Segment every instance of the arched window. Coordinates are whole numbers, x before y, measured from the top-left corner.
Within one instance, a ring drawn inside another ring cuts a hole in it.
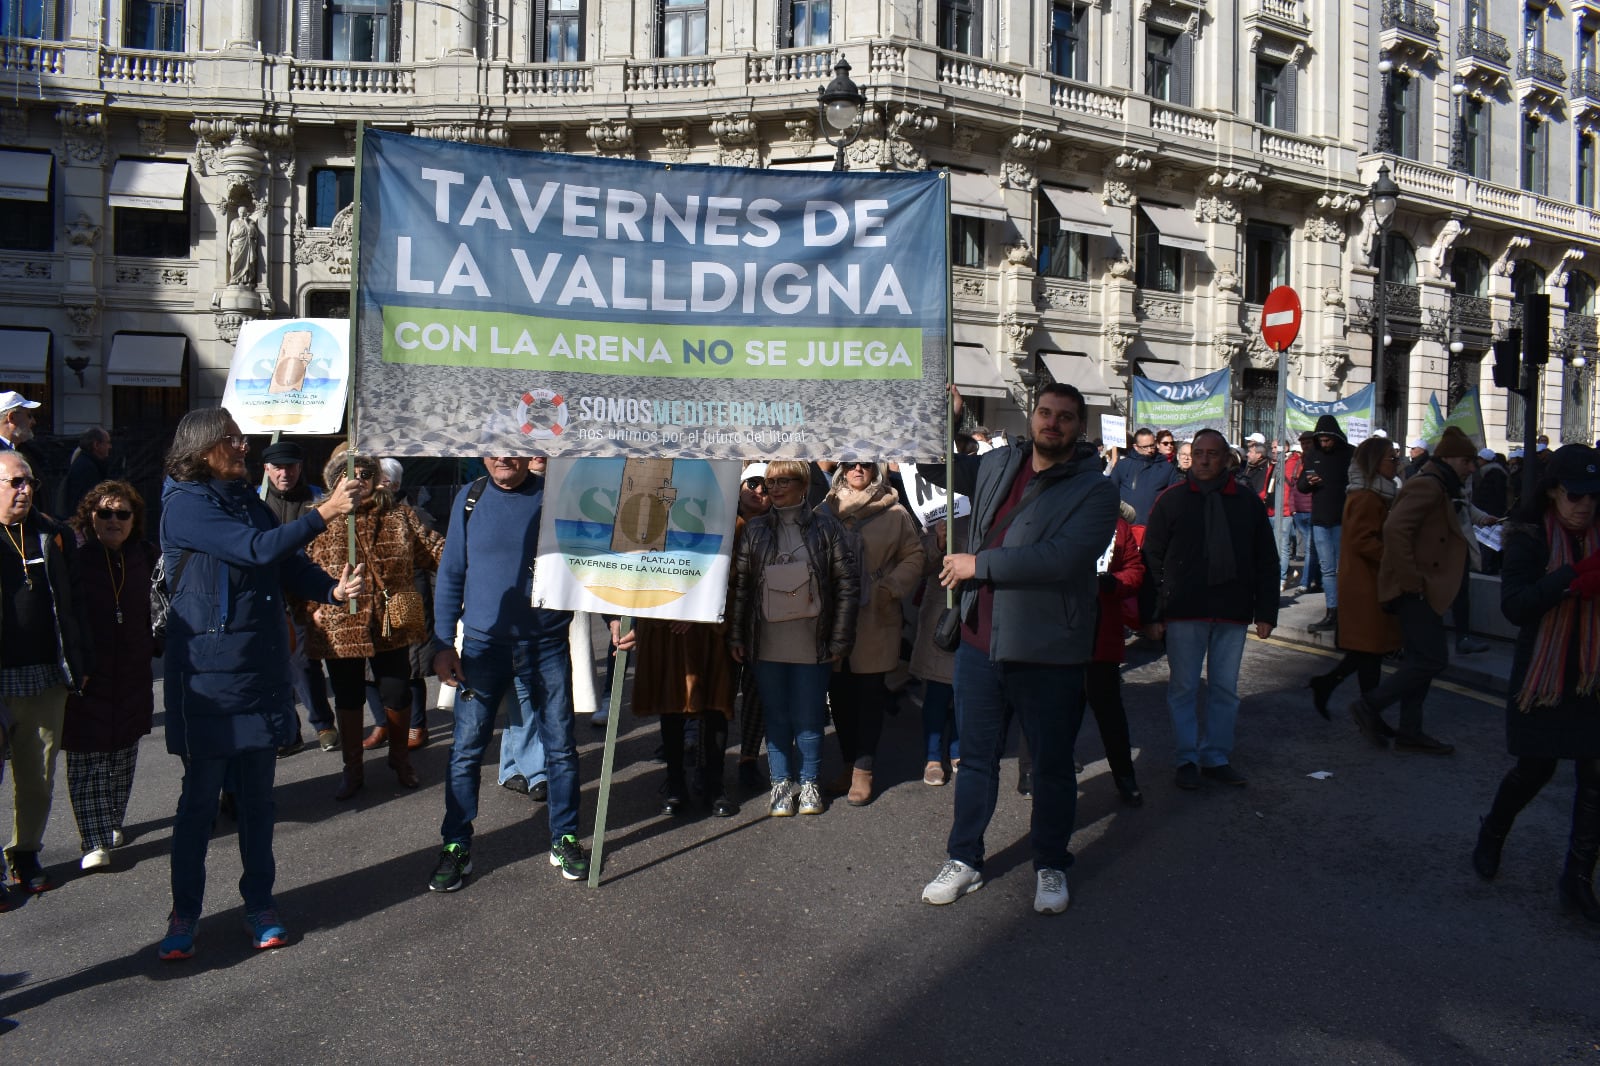
[[[1387,282],[1406,285],[1415,285],[1417,281],[1416,261],[1414,249],[1410,241],[1403,235],[1395,233],[1389,235],[1387,252],[1385,278]]]
[[[1513,273],[1512,286],[1514,302],[1523,303],[1529,296],[1539,294],[1544,288],[1545,273],[1538,263],[1526,259],[1519,261]]]

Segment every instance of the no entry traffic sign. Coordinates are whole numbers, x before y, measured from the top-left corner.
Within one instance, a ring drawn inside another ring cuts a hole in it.
[[[1294,341],[1300,328],[1302,319],[1302,308],[1300,300],[1295,290],[1288,286],[1278,286],[1269,293],[1263,305],[1261,331],[1263,338],[1270,349],[1277,352],[1284,352]]]

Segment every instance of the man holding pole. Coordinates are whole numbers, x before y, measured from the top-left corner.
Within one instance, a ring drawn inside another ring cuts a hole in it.
[[[455,892],[472,871],[470,849],[478,802],[481,762],[493,729],[496,710],[514,677],[526,687],[546,754],[551,862],[567,880],[581,880],[589,874],[589,861],[578,839],[579,786],[568,630],[573,615],[532,606],[531,588],[543,498],[543,479],[531,476],[528,457],[484,457],[488,477],[463,488],[454,502],[435,589],[434,670],[442,683],[459,689],[454,711],[454,736],[445,789],[446,811],[441,829],[444,845],[428,887],[431,892]],[[464,632],[461,653],[453,647],[458,620]]]

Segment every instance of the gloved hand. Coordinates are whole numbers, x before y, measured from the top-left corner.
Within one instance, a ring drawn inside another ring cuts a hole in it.
[[[1578,561],[1574,567],[1580,577],[1586,575],[1600,572],[1600,551]]]
[[[1569,590],[1575,592],[1583,599],[1588,600],[1600,595],[1600,571],[1595,571],[1587,574],[1580,574],[1569,586]]]

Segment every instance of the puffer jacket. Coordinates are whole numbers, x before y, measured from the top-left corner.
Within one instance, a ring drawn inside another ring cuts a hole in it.
[[[870,585],[860,591],[865,602],[858,612],[855,641],[849,657],[849,669],[857,674],[884,673],[894,669],[900,659],[903,619],[902,600],[913,593],[921,582],[925,553],[913,519],[899,501],[898,494],[883,479],[881,466],[876,480],[865,489],[868,498],[845,510],[840,491],[842,476],[835,476],[833,489],[824,504],[849,530],[858,534],[866,557],[857,568]]]
[[[22,524],[22,534],[29,549],[45,560],[44,574],[51,593],[58,652],[57,662],[69,691],[78,691],[91,671],[92,654],[81,594],[68,560],[76,545],[75,534],[69,527],[35,509],[30,511]]]
[[[859,587],[855,561],[845,540],[842,524],[825,510],[810,511],[802,507],[799,523],[807,552],[807,562],[819,593],[821,608],[816,619],[817,663],[849,655],[855,639]],[[758,660],[760,651],[757,635],[761,598],[765,595],[764,568],[775,561],[779,553],[775,527],[777,516],[771,512],[748,521],[736,551],[733,580],[735,589],[727,641],[731,650],[743,653],[745,663]],[[817,560],[826,560],[827,573],[819,573]]]
[[[368,594],[356,598],[356,611],[352,614],[346,605],[315,606],[308,612],[307,653],[311,659],[365,658],[382,651],[403,647],[428,639],[426,619],[419,617],[413,627],[392,628],[387,637],[383,630],[383,595],[415,590],[416,574],[436,572],[445,538],[423,526],[410,506],[392,505],[381,511],[361,511],[356,514],[357,559],[365,568]],[[338,521],[318,535],[305,550],[309,559],[330,574],[338,574],[348,562],[347,521]]]
[[[160,548],[173,590],[163,671],[166,744],[170,754],[191,757],[226,757],[243,752],[284,746],[292,741],[297,729],[289,671],[289,626],[284,604],[285,592],[302,599],[329,603],[337,580],[303,556],[301,549],[326,527],[315,509],[283,527],[244,481],[168,482],[164,485]]]

